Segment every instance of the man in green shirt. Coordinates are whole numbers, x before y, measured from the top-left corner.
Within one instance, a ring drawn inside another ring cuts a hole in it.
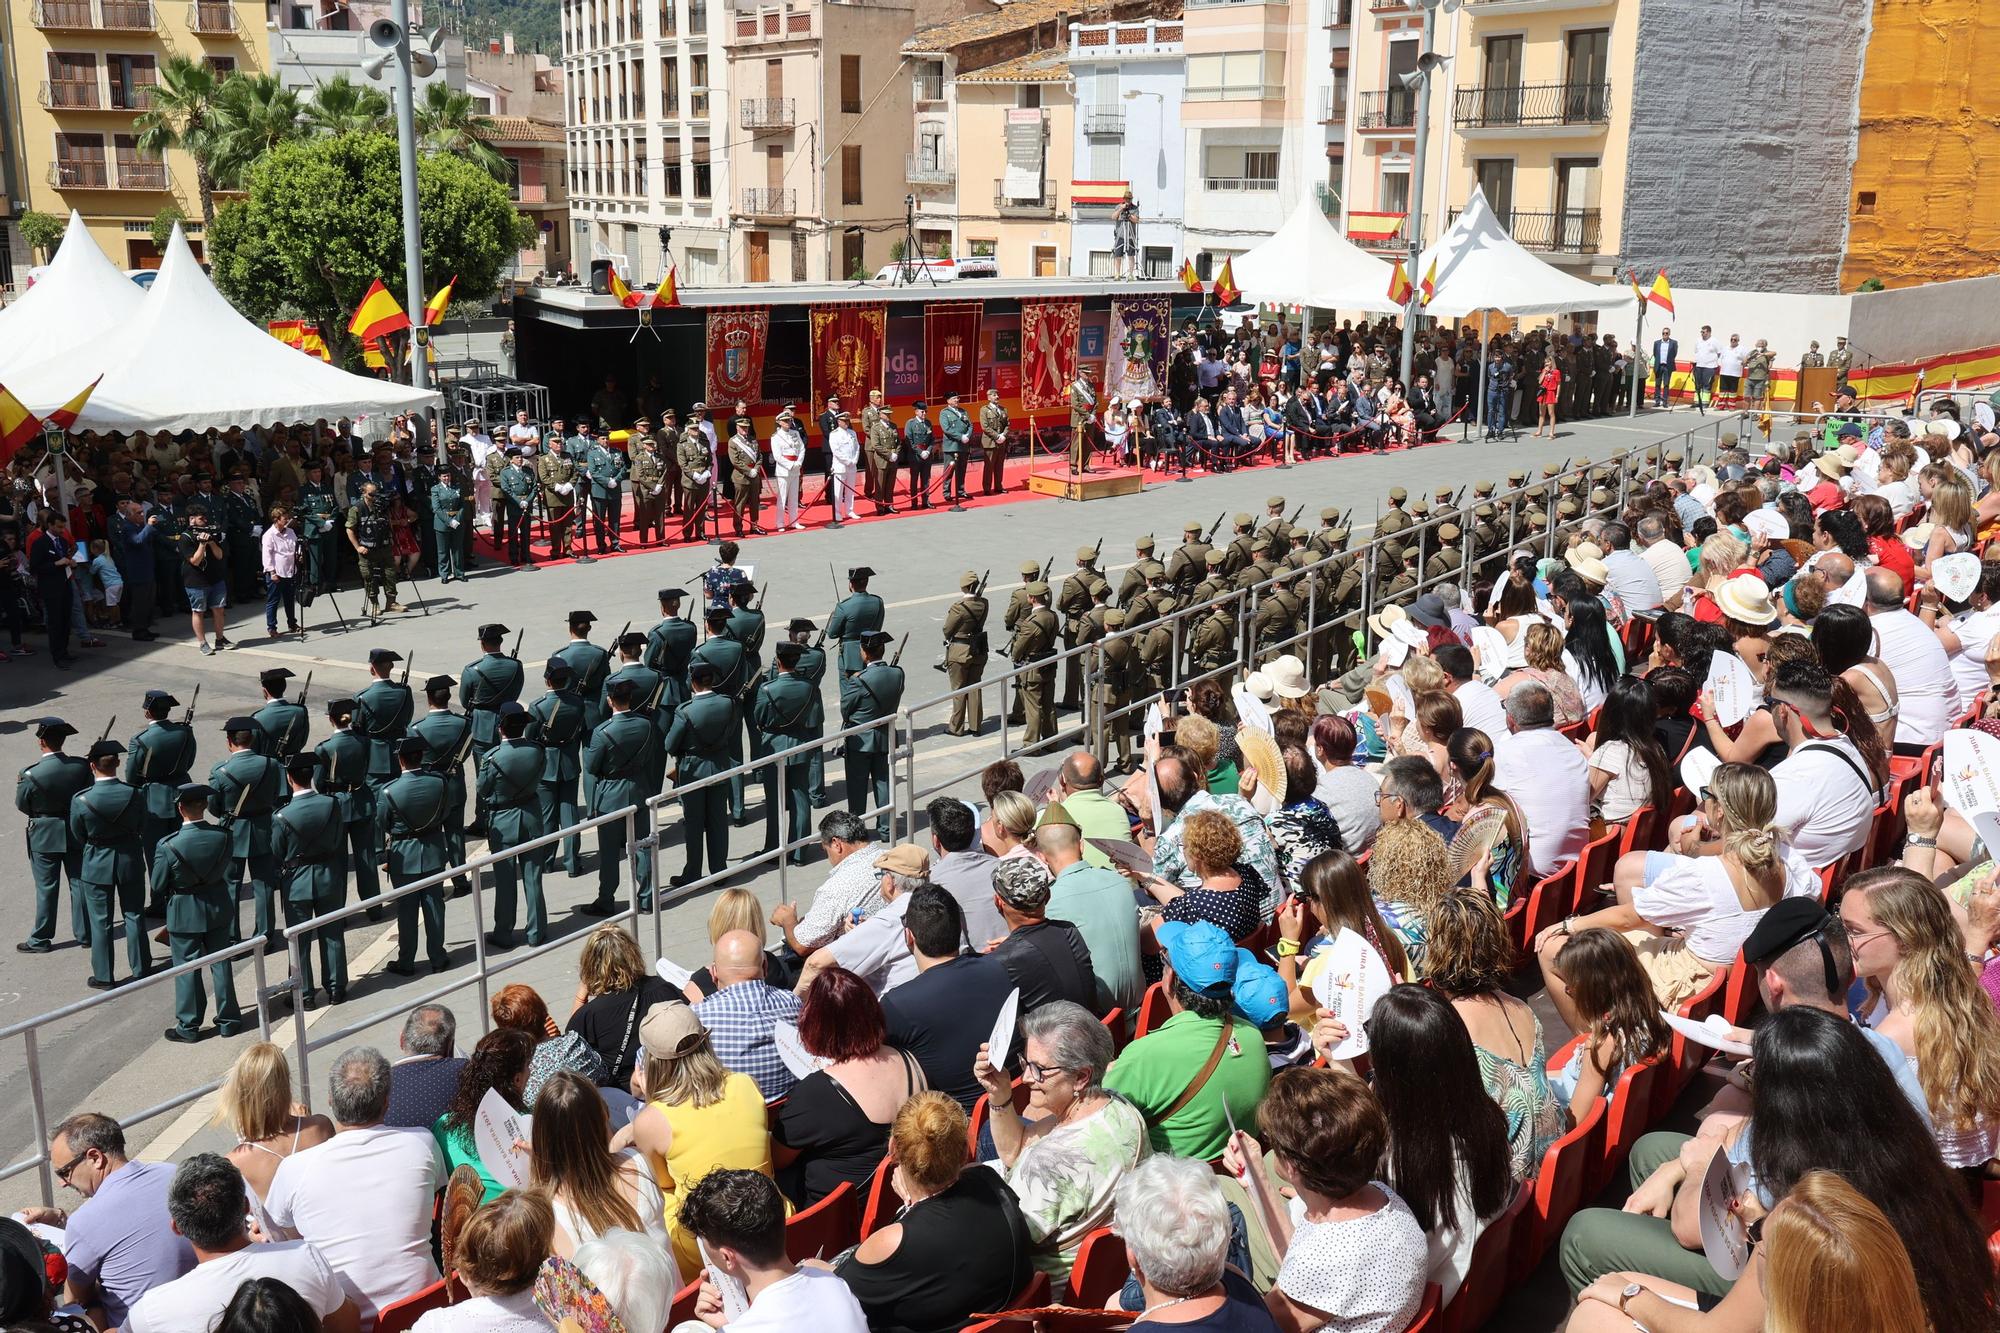
[[[1083,860],[1092,867],[1114,869],[1110,856],[1091,845],[1090,839],[1101,839],[1128,843],[1132,841],[1130,818],[1124,807],[1103,795],[1103,767],[1096,755],[1084,748],[1069,755],[1060,767],[1054,800],[1060,802],[1081,832]],[[1048,813],[1045,808],[1040,823],[1048,823]]]
[[[1101,991],[1100,1004],[1123,1008],[1128,1029],[1146,986],[1140,962],[1138,926],[1132,883],[1116,872],[1088,864],[1084,858],[1085,834],[1064,801],[1053,801],[1045,808],[1035,839],[1041,858],[1055,877],[1051,889],[1048,916],[1071,923],[1084,938]]]
[[[1154,928],[1166,965],[1163,982],[1172,1016],[1163,1025],[1129,1045],[1109,1070],[1104,1086],[1129,1098],[1145,1114],[1153,1150],[1211,1161],[1221,1155],[1229,1135],[1231,1116],[1239,1127],[1250,1123],[1270,1081],[1270,1069],[1264,1041],[1257,1028],[1233,1011],[1231,995],[1238,963],[1237,949],[1226,933],[1210,922],[1161,923]]]

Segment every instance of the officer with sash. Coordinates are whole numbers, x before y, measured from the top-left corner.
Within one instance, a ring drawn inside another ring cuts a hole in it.
[[[123,780],[145,790],[147,814],[144,848],[149,874],[158,842],[178,827],[177,790],[190,780],[198,749],[190,724],[173,720],[170,713],[180,702],[165,690],[148,690],[141,706],[149,724],[129,742]],[[154,900],[148,907],[149,915],[164,915],[164,901]]]
[[[255,930],[275,950],[282,910],[273,908],[273,896],[277,882],[276,863],[271,854],[271,819],[286,789],[280,764],[256,752],[257,724],[246,715],[228,718],[224,728],[229,754],[212,767],[208,782],[213,792],[211,811],[231,840],[230,889],[233,900],[246,868],[253,888]],[[232,913],[231,944],[240,939],[240,927]]]
[[[483,654],[462,670],[459,682],[459,695],[470,723],[471,757],[475,765],[497,744],[497,710],[503,703],[519,700],[526,675],[518,659],[501,652],[509,628],[503,624],[493,623],[479,627],[478,635]],[[472,827],[476,834],[484,828],[483,809],[476,808]]]
[[[651,828],[645,784],[653,771],[651,753],[660,741],[649,720],[634,711],[638,692],[636,683],[630,679],[617,681],[605,695],[612,714],[593,730],[582,755],[583,772],[593,780],[586,815],[593,817],[636,805],[634,836],[644,841]],[[597,827],[598,891],[596,899],[579,910],[598,917],[614,911],[622,863],[636,850],[634,873],[636,903],[641,911],[651,911],[651,853],[648,847],[628,848],[626,821],[613,819]]]
[[[185,784],[176,792],[180,827],[160,842],[151,872],[153,896],[164,899],[171,960],[175,966],[227,949],[238,912],[228,884],[233,858],[231,834],[204,820],[215,792],[205,784]],[[175,978],[175,1025],[164,1032],[166,1041],[191,1044],[208,1035],[202,1027],[207,997],[199,970],[191,970]],[[227,1037],[249,1028],[237,1004],[230,961],[211,963],[208,974],[215,991],[215,1033]]]
[[[256,753],[284,762],[303,751],[308,736],[309,724],[305,706],[284,697],[288,687],[286,683],[295,674],[288,669],[280,667],[260,672],[259,680],[266,702],[252,717],[257,724]]]
[[[526,736],[532,719],[530,710],[515,700],[501,705],[498,721],[500,741],[479,763],[476,780],[480,799],[487,812],[488,851],[499,854],[537,839],[550,830],[543,817],[543,779],[547,751]],[[517,874],[522,888],[527,945],[537,947],[547,938],[547,915],[543,892],[543,875],[553,849],[546,847],[501,859],[495,865],[494,929],[485,936],[488,946],[505,950],[515,946],[514,924]]]
[[[72,800],[94,782],[92,770],[87,760],[62,753],[65,740],[76,731],[59,717],[44,717],[34,723],[42,757],[19,773],[15,797],[16,808],[27,820],[26,839],[28,859],[35,890],[35,918],[29,939],[16,946],[21,953],[45,953],[52,950],[59,896],[65,874],[70,881],[72,934],[80,944],[89,938],[84,899],[78,886],[83,847],[70,834],[69,817]]]
[[[286,925],[293,926],[341,908],[346,902],[347,824],[340,797],[315,790],[316,761],[310,756],[297,755],[284,768],[291,796],[272,821],[272,853],[278,864]],[[314,984],[314,951],[319,953],[319,976],[331,1004],[345,1002],[348,983],[343,921],[300,936],[298,953],[300,1002],[307,1011],[319,1007],[320,999]]]
[[[737,743],[741,733],[735,696],[719,691],[716,667],[699,659],[690,666],[691,697],[675,714],[664,743],[675,764],[668,776],[677,784],[687,784],[721,773],[738,762]],[[721,871],[727,856],[726,798],[722,785],[712,784],[680,795],[687,859],[683,872],[669,881],[677,888],[702,878],[705,852],[710,873]]]
[[[400,774],[378,793],[378,813],[387,841],[387,865],[392,889],[431,877],[447,868],[447,821],[448,789],[444,778],[423,768],[425,744],[410,736],[396,749]],[[435,885],[397,900],[397,956],[387,970],[402,976],[414,975],[418,917],[421,912],[426,950],[433,973],[443,972],[449,964],[443,940],[443,898],[440,886]]]
[[[86,760],[93,779],[91,785],[72,798],[68,819],[70,837],[82,847],[79,872],[73,885],[85,902],[91,962],[90,989],[109,989],[116,985],[112,940],[112,911],[114,899],[123,918],[129,967],[133,978],[145,977],[151,969],[143,917],[147,890],[143,843],[147,816],[146,793],[118,779],[119,759],[126,747],[108,737],[91,745]]]
[[[574,676],[567,664],[551,659],[545,666],[546,693],[529,708],[530,722],[525,737],[542,746],[543,770],[539,794],[541,823],[548,831],[578,823],[577,805],[582,746],[587,736],[584,704],[573,688]],[[580,875],[580,834],[572,834],[562,843],[563,873],[573,878]]]
[[[439,675],[428,678],[424,683],[428,712],[413,721],[407,734],[425,743],[424,768],[443,777],[447,785],[447,855],[451,864],[462,865],[466,860],[465,798],[466,792],[465,762],[473,747],[473,722],[470,717],[452,712],[449,706],[453,682],[449,676]],[[454,880],[455,896],[465,896],[472,890],[468,878],[462,874]]]
[[[884,605],[881,599],[868,591],[869,580],[875,575],[871,567],[859,566],[849,570],[850,594],[837,604],[827,625],[827,636],[840,642],[839,666],[843,678],[859,671],[862,665],[860,641],[864,635],[882,630],[885,617]]]
[[[771,672],[759,683],[750,709],[753,735],[760,737],[764,754],[773,754],[822,739],[824,728],[824,712],[818,688],[797,672],[805,647],[789,640],[775,646]],[[768,765],[762,770],[766,808],[766,851],[774,850],[778,845],[778,817],[780,805],[777,768],[782,767],[787,824],[785,842],[796,844],[808,839],[814,810],[811,798],[811,760],[820,753],[817,749],[791,756],[777,765]],[[790,854],[794,865],[804,865],[806,849],[798,846]]]
[[[905,683],[903,669],[882,662],[883,653],[892,636],[878,630],[863,636],[859,645],[863,664],[860,670],[842,681],[840,695],[841,718],[843,730],[891,717],[900,705]],[[879,812],[877,819],[878,837],[886,843],[890,835],[890,753],[892,738],[887,729],[877,727],[845,738],[843,750],[847,810],[857,816],[872,804]]]

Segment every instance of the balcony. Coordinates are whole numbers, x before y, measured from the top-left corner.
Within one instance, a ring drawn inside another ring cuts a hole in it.
[[[1415,126],[1416,95],[1413,89],[1395,88],[1390,90],[1363,92],[1357,96],[1355,129],[1365,132],[1410,132]]]
[[[1345,88],[1328,87],[1321,88],[1321,94],[1318,121],[1323,125],[1337,125],[1343,123],[1346,117]]]
[[[152,103],[155,85],[151,83],[125,84],[114,80],[110,89],[109,105],[113,109],[125,111],[139,111],[148,108]]]
[[[1579,9],[1599,9],[1612,7],[1617,0],[1464,0],[1465,12],[1470,16],[1479,17],[1527,14]]]
[[[1097,24],[1070,24],[1069,49],[1071,59],[1096,59],[1124,55],[1175,55],[1181,53],[1184,28],[1180,19],[1149,19],[1139,22],[1116,22]]]
[[[1334,186],[1322,182],[1315,185],[1315,192],[1318,203],[1324,215],[1337,223],[1342,209],[1340,195]]]
[[[1028,218],[1053,219],[1056,215],[1056,200],[1045,181],[1041,187],[1041,193],[1033,198],[1009,198],[1004,190],[1002,181],[996,181],[995,194],[996,213],[1002,218]]]
[[[795,98],[744,98],[739,100],[739,127],[748,130],[791,128],[795,123]]]
[[[1417,0],[1369,0],[1369,6],[1371,13],[1380,14],[1401,12],[1411,10],[1416,7]]]
[[[1084,112],[1084,132],[1090,136],[1122,137],[1125,130],[1125,111],[1120,107],[1096,107]]]
[[[135,158],[118,160],[115,170],[106,161],[83,159],[59,159],[49,162],[48,183],[59,190],[112,190],[161,191],[168,188],[166,163]]]
[[[949,187],[955,182],[956,175],[955,166],[948,155],[940,153],[907,154],[905,178],[907,183],[920,186]]]
[[[1454,95],[1454,123],[1463,132],[1515,130],[1554,130],[1588,134],[1603,128],[1609,120],[1609,83],[1556,83],[1546,84],[1457,88]]]
[[[163,191],[168,188],[168,175],[166,165],[163,161],[152,161],[136,158],[121,158],[117,165],[118,188],[129,190]]]
[[[547,185],[542,183],[526,184],[515,182],[510,186],[510,197],[513,202],[524,205],[543,205],[549,202]]]
[[[108,31],[151,32],[156,30],[157,22],[154,8],[150,0],[99,0],[100,22],[102,28]]]
[[[1590,208],[1553,211],[1524,211],[1496,212],[1499,220],[1517,243],[1529,250],[1551,253],[1584,255],[1600,253],[1601,209]],[[1455,222],[1462,209],[1452,208],[1447,224]]]
[[[44,108],[54,110],[104,110],[104,103],[96,81],[43,81],[40,85],[38,103]]]
[[[1276,177],[1238,177],[1204,176],[1203,189],[1210,192],[1235,193],[1251,193],[1274,192],[1279,188]]]
[[[761,217],[796,217],[795,196],[797,191],[787,188],[770,188],[744,187],[741,192],[742,202],[741,212],[746,215]]]
[[[239,31],[234,6],[228,3],[218,3],[213,0],[196,0],[188,6],[186,20],[188,29],[197,35],[226,37],[235,35]]]

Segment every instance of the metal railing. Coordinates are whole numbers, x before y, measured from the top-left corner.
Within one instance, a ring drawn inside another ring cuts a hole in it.
[[[1610,84],[1601,82],[1473,86],[1454,90],[1454,122],[1459,129],[1524,128],[1603,125],[1610,117]]]
[[[115,189],[110,163],[100,160],[74,160],[54,159],[48,165],[48,182],[59,189]]]
[[[1002,182],[996,180],[994,197],[996,210],[1001,217],[1053,217],[1056,210],[1056,201],[1045,182],[1042,188],[1042,193],[1033,199],[1009,197],[1004,191]]]
[[[908,183],[920,185],[945,186],[952,184],[956,178],[956,168],[949,154],[941,152],[906,154],[905,178]]]
[[[291,976],[271,985],[263,937],[156,972],[120,987],[0,1029],[0,1043],[21,1040],[35,1138],[31,1155],[0,1168],[0,1181],[37,1171],[44,1203],[53,1203],[55,1184],[46,1145],[54,1122],[40,1071],[45,1030],[216,963],[251,964],[254,992],[244,1016],[271,1040],[273,1008],[290,1000],[297,1094],[310,1110],[315,1103],[314,1055],[459,990],[477,991],[479,1031],[489,1030],[492,982],[510,971],[586,940],[585,930],[495,956],[485,948],[487,871],[610,824],[623,823],[626,867],[649,857],[653,905],[641,912],[634,892],[626,909],[612,918],[638,934],[649,916],[654,954],[662,952],[667,909],[738,876],[775,865],[782,897],[795,896],[789,853],[818,844],[816,832],[790,839],[792,791],[784,778],[788,767],[872,732],[884,735],[890,796],[880,807],[865,799],[860,816],[866,823],[885,818],[898,839],[917,835],[919,805],[974,780],[989,763],[1085,744],[1103,758],[1113,746],[1115,725],[1142,716],[1156,696],[1138,687],[1131,702],[1110,707],[1097,700],[1106,643],[1139,641],[1164,623],[1173,638],[1164,678],[1170,687],[1238,672],[1296,650],[1314,681],[1330,680],[1355,634],[1364,653],[1374,649],[1369,620],[1384,603],[1391,547],[1415,552],[1421,577],[1393,600],[1403,602],[1447,583],[1469,591],[1479,574],[1518,550],[1557,555],[1571,530],[1597,516],[1562,517],[1556,506],[1567,483],[1594,484],[1590,474],[1606,467],[1616,474],[1615,502],[1621,509],[1633,495],[1633,474],[1648,456],[1679,450],[1689,464],[1714,457],[1725,429],[1747,438],[1754,413],[1715,416],[1695,427],[1533,483],[1546,491],[1540,506],[1527,497],[1528,486],[1498,491],[1487,499],[1505,519],[1505,543],[1484,553],[1474,547],[1472,524],[1462,524],[1457,567],[1423,574],[1443,545],[1436,534],[1453,515],[1440,515],[1150,621],[1066,648],[913,704],[875,721],[826,733],[626,807],[569,826],[285,927],[283,935]],[[472,889],[474,965],[328,1030],[309,1030],[295,991],[306,951],[319,931],[345,928],[355,917],[463,877]],[[771,847],[682,883],[664,876],[665,860],[674,813],[692,793],[738,781],[763,785],[781,835]],[[1044,676],[1051,710],[1073,663],[1081,715],[1031,744],[1006,716],[1022,680],[1033,672]],[[926,755],[958,699],[997,691],[996,726],[966,748]],[[1235,624],[1225,659],[1202,665],[1186,661],[1195,625],[1221,606]],[[1302,623],[1281,635],[1257,636],[1258,611],[1281,584],[1293,588],[1303,609]],[[1344,561],[1358,561],[1364,574],[1358,603],[1324,608],[1319,581],[1346,568]],[[219,1078],[183,1091],[120,1119],[128,1128],[180,1109],[217,1090]],[[1546,516],[1546,530],[1536,534],[1527,517],[1539,506]]]
[[[1329,86],[1321,89],[1320,106],[1318,116],[1319,123],[1328,125],[1343,123],[1346,116],[1345,89]]]
[[[1515,210],[1495,213],[1498,219],[1517,243],[1528,249],[1550,252],[1582,254],[1599,253],[1602,215],[1600,209],[1575,209],[1548,211]],[[1462,209],[1449,209],[1447,226],[1456,220]]]
[[[41,81],[37,101],[43,108],[55,110],[96,110],[105,108],[98,84],[94,81],[77,80]]]
[[[745,129],[773,129],[788,128],[795,124],[795,99],[785,97],[743,98],[739,100],[739,127]]]
[[[742,210],[745,214],[761,216],[793,216],[795,212],[795,191],[787,188],[742,187]]]
[[[1276,177],[1238,177],[1204,176],[1203,187],[1205,191],[1242,193],[1253,192],[1275,192],[1279,186]]]
[[[1085,122],[1084,129],[1087,136],[1120,136],[1124,135],[1126,118],[1124,109],[1120,107],[1092,107],[1084,113]]]
[[[1365,91],[1358,94],[1356,100],[1355,128],[1362,131],[1405,130],[1413,128],[1415,123],[1416,96],[1413,90],[1402,88],[1394,88],[1378,91]]]
[[[152,0],[98,0],[101,25],[105,30],[140,32],[154,31],[158,24]]]

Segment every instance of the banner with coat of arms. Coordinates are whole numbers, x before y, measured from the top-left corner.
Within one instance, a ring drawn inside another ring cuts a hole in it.
[[[706,401],[717,404],[758,401],[769,331],[769,308],[718,308],[707,311],[706,324],[707,354]]]
[[[934,303],[926,306],[924,371],[927,399],[934,405],[938,404],[955,392],[969,401],[977,389],[977,356],[983,301],[964,303]]]
[[[1116,299],[1112,300],[1104,384],[1107,394],[1122,400],[1151,398],[1164,392],[1163,362],[1171,331],[1170,298],[1162,296]]]
[[[811,307],[810,312],[812,387],[812,402],[823,403],[828,395],[838,395],[844,407],[857,412],[871,389],[885,387],[883,370],[887,323],[886,304],[845,304]]]
[[[1081,332],[1081,301],[1076,299],[1022,300],[1021,305],[1022,405],[1029,412],[1069,408],[1068,386],[1076,376]]]

